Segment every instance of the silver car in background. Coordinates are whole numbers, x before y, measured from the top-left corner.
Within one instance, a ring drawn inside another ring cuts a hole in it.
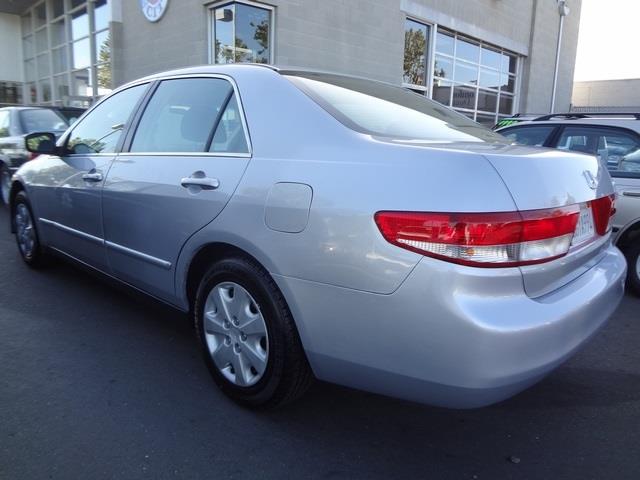
[[[561,149],[566,151],[579,152],[596,156],[609,171],[614,181],[617,195],[616,212],[613,221],[613,241],[624,253],[628,262],[628,286],[640,297],[640,113],[596,112],[598,113],[578,113],[558,114],[539,116],[532,121],[521,122],[516,125],[501,128],[499,132],[515,143]]]
[[[54,144],[54,137],[44,132],[28,136],[30,148],[42,156],[24,165],[13,178],[11,193],[12,228],[26,264],[38,267],[52,251],[155,297],[193,316],[206,364],[219,387],[234,400],[253,407],[273,407],[300,396],[314,377],[361,389],[447,407],[477,407],[502,400],[531,385],[568,358],[607,321],[623,295],[626,266],[622,253],[611,244],[612,184],[607,170],[600,167],[595,157],[508,145],[504,138],[426,98],[388,84],[340,75],[253,65],[228,65],[190,68],[151,76],[121,87],[90,110]]]

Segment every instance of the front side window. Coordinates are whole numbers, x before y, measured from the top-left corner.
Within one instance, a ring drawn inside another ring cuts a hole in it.
[[[524,126],[511,128],[505,131],[499,132],[503,135],[510,141],[521,145],[538,146],[543,146],[550,135],[556,126],[550,125],[545,125],[543,126]]]
[[[136,105],[144,93],[148,85],[144,84],[135,86],[119,92],[103,101],[92,110],[72,131],[67,144],[67,148],[71,153],[80,154],[111,153],[115,152],[119,140]]]
[[[428,26],[409,19],[405,19],[405,25],[403,75],[403,83],[412,88],[422,90],[426,89],[426,71],[428,48],[429,30]]]
[[[625,176],[640,177],[640,141],[636,135],[619,129],[609,128],[577,127],[566,127],[559,139],[556,148],[595,155],[599,158],[602,164],[607,166],[612,176]]]
[[[286,77],[338,120],[353,130],[372,135],[399,139],[438,142],[474,141],[479,142],[505,142],[504,137],[481,126],[462,115],[445,108],[433,101],[402,88],[379,82],[337,75],[302,72],[283,72]]]
[[[249,62],[254,63],[271,63],[272,57],[271,33],[272,29],[272,11],[266,8],[262,8],[238,2],[232,2],[212,9],[212,59],[214,63],[220,64]]]
[[[215,78],[188,78],[163,81],[158,88],[147,106],[138,126],[131,147],[130,152],[229,152],[238,153],[247,151],[244,132],[232,85],[226,80]]]

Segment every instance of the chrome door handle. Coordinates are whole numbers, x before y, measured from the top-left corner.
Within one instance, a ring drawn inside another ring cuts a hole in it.
[[[96,172],[90,172],[82,175],[82,179],[89,182],[98,182],[102,181],[103,177],[102,173]]]
[[[640,192],[624,191],[622,193],[623,196],[633,197],[637,197],[640,198]]]
[[[199,187],[205,190],[210,190],[217,189],[220,184],[218,179],[206,177],[186,177],[181,179],[181,185],[186,188],[193,187]]]

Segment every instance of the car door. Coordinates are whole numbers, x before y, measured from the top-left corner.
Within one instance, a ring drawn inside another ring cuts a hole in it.
[[[250,157],[250,145],[236,87],[229,78],[217,76],[170,78],[158,82],[152,95],[144,107],[134,132],[128,136],[126,150],[115,159],[107,177],[103,192],[103,213],[108,262],[115,276],[170,302],[174,296],[174,279],[175,265],[181,248],[190,236],[210,222],[220,213],[232,196],[248,164]]]
[[[623,128],[591,126],[566,126],[558,138],[558,148],[582,152],[597,155],[602,165],[607,167],[614,181],[616,191],[618,195],[616,205],[617,213],[614,219],[614,228],[620,229],[640,220],[640,136],[635,132]]]
[[[65,153],[61,156],[50,156],[41,160],[42,167],[32,182],[39,220],[44,237],[49,245],[81,261],[101,270],[107,270],[101,210],[103,183],[129,119],[148,86],[143,84],[125,89],[107,98],[100,103],[69,132],[62,141]]]

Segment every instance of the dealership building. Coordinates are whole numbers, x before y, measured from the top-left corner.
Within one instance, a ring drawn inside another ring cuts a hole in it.
[[[0,104],[89,105],[95,98],[128,81],[152,73],[183,66],[209,63],[254,62],[307,67],[368,77],[402,85],[456,109],[485,125],[517,112],[543,113],[570,109],[581,0],[306,0],[230,1],[176,0],[0,0]]]

